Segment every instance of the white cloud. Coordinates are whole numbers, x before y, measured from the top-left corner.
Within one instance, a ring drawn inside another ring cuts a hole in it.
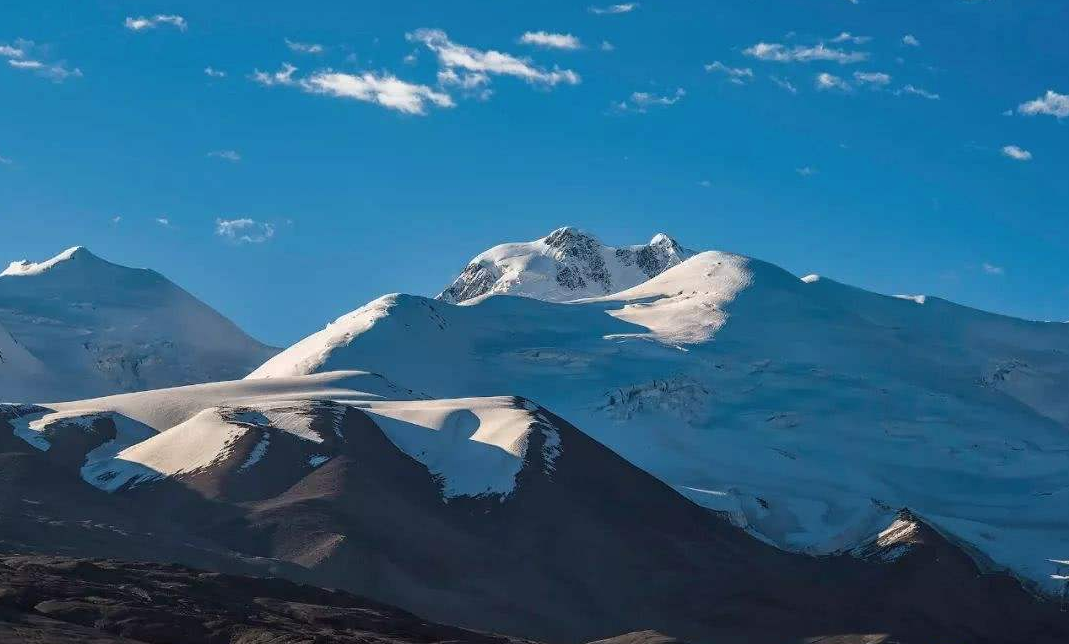
[[[916,47],[920,47],[921,43],[916,37],[911,34],[906,34],[902,39],[902,43],[907,46]]]
[[[411,41],[422,43],[437,55],[440,66],[446,69],[462,69],[467,71],[492,75],[502,75],[520,78],[530,83],[551,86],[563,83],[573,85],[580,84],[580,76],[572,70],[556,68],[549,70],[535,66],[527,59],[492,50],[483,51],[452,42],[444,31],[433,29],[420,29],[405,36]]]
[[[438,84],[443,87],[456,87],[464,92],[481,100],[488,100],[493,92],[489,87],[490,79],[488,75],[480,72],[465,72],[458,74],[455,69],[447,68],[438,71],[437,78]]]
[[[518,41],[522,44],[532,45],[545,48],[569,50],[576,50],[582,47],[580,39],[571,34],[552,33],[544,31],[527,32],[522,35]]]
[[[940,100],[940,95],[929,91],[922,88],[916,87],[910,84],[908,84],[895,92],[896,95],[906,94],[915,95],[930,100]]]
[[[0,57],[7,58],[21,58],[25,55],[25,51],[18,47],[5,44],[0,44]]]
[[[871,41],[871,37],[865,36],[857,36],[845,31],[844,31],[830,41],[833,43],[837,43],[848,42],[856,44],[863,44]]]
[[[753,79],[754,75],[751,68],[733,68],[723,64],[719,61],[715,61],[704,66],[707,73],[718,72],[725,74],[733,84],[742,84]]]
[[[788,80],[778,77],[773,75],[769,77],[775,84],[792,94],[797,94],[798,90],[796,86]]]
[[[170,25],[182,31],[186,30],[188,25],[184,17],[177,15],[159,14],[149,17],[140,16],[135,18],[133,17],[127,17],[124,22],[124,26],[128,29],[134,31],[141,31],[155,28],[162,25]]]
[[[779,43],[770,43],[760,42],[742,51],[744,54],[764,61],[781,62],[795,62],[832,61],[841,64],[855,63],[867,60],[869,56],[868,52],[850,51],[827,47],[822,43],[812,46],[797,45],[792,47]]]
[[[1036,99],[1020,104],[1017,109],[1018,113],[1029,115],[1048,115],[1053,116],[1059,119],[1069,116],[1069,95],[1061,94],[1049,89],[1044,95]]]
[[[817,74],[815,83],[818,90],[832,90],[849,91],[852,89],[850,85],[840,77],[824,72]]]
[[[164,217],[160,217],[155,219],[156,223],[157,223],[162,226],[166,227],[170,226],[170,222],[168,218]]]
[[[607,41],[602,41],[599,47],[601,51],[610,52],[615,50],[615,46],[611,42]]]
[[[208,66],[203,70],[206,75],[210,77],[217,78],[222,78],[227,76],[225,71],[218,70],[210,66]]]
[[[422,115],[426,113],[426,105],[429,103],[441,108],[454,107],[454,102],[450,96],[424,85],[409,83],[389,74],[379,75],[368,71],[358,75],[328,71],[318,72],[301,81],[302,88],[309,92],[373,103],[408,114]]]
[[[255,70],[252,76],[253,81],[265,86],[284,85],[293,85],[295,82],[292,77],[297,68],[289,63],[283,63],[279,71],[272,73],[267,73]]]
[[[612,107],[615,111],[622,112],[630,112],[645,113],[651,108],[664,107],[668,107],[673,105],[680,101],[686,94],[684,88],[678,88],[675,92],[667,95],[658,95],[646,92],[633,92],[627,100],[614,103]]]
[[[215,234],[235,243],[263,243],[274,237],[275,229],[273,223],[259,222],[249,218],[240,218],[231,220],[217,219]]]
[[[111,223],[113,224],[117,224],[121,222],[122,220],[122,216],[117,215],[113,217],[112,216]]]
[[[806,177],[812,176],[817,173],[817,170],[808,165],[795,169],[795,172],[801,176]]]
[[[588,10],[592,13],[600,15],[622,14],[631,12],[639,7],[639,3],[622,3],[605,6],[591,6]]]
[[[1032,153],[1016,145],[1007,145],[1001,148],[1002,154],[1007,157],[1019,161],[1028,161],[1032,159]]]
[[[853,76],[856,82],[867,85],[878,86],[887,86],[891,81],[892,77],[888,74],[881,72],[854,72]]]
[[[324,48],[321,44],[311,43],[305,43],[292,41],[287,38],[284,41],[288,48],[293,51],[298,53],[313,54],[320,54],[324,52]]]
[[[66,66],[65,62],[45,63],[39,60],[27,59],[8,59],[9,65],[14,68],[24,70],[32,71],[42,76],[50,79],[56,82],[62,82],[67,79],[73,77],[81,77],[83,74],[79,68],[70,68]]]
[[[241,161],[241,156],[236,150],[216,150],[208,153],[207,157],[217,158],[236,163],[237,162]]]
[[[981,267],[984,273],[991,275],[995,275],[1000,276],[1005,274],[1005,271],[1003,267],[992,264],[988,262],[983,262]]]
[[[329,69],[315,72],[303,78],[293,78],[297,68],[285,62],[280,70],[272,74],[255,71],[252,77],[254,81],[266,86],[280,85],[297,87],[305,92],[372,103],[408,114],[426,115],[428,104],[443,108],[455,106],[452,98],[447,94],[435,90],[428,86],[406,82],[388,73],[378,74],[371,72],[356,74],[337,72]]]
[[[81,69],[68,67],[66,61],[46,62],[43,56],[47,55],[47,47],[39,47],[32,41],[19,38],[12,44],[0,44],[0,58],[7,59],[8,65],[15,69],[30,71],[56,82],[61,82],[71,77],[82,77]]]

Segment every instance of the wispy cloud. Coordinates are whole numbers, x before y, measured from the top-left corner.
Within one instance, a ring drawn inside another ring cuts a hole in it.
[[[610,52],[615,50],[615,46],[610,42],[606,40],[603,40],[599,47],[600,50],[606,52]]]
[[[1032,159],[1032,153],[1016,145],[1007,145],[1001,148],[1002,154],[1007,157],[1019,161],[1028,161]]]
[[[292,41],[287,38],[284,41],[288,48],[294,52],[308,54],[321,54],[325,50],[323,45],[315,43],[307,43]]]
[[[812,46],[798,45],[790,47],[780,43],[770,43],[760,42],[742,51],[744,54],[760,60],[785,63],[796,62],[830,61],[842,64],[855,63],[867,60],[869,56],[868,52],[856,51],[849,51],[827,47],[822,42]]]
[[[920,41],[916,37],[911,34],[905,34],[902,39],[902,43],[907,46],[914,47],[920,47],[921,45]]]
[[[118,215],[112,217],[110,221],[114,225],[115,225],[119,224],[122,220],[122,216]]]
[[[8,65],[15,69],[29,71],[58,83],[73,77],[82,77],[82,71],[76,67],[69,67],[65,61],[46,61],[47,47],[39,47],[32,40],[18,39],[14,45],[8,44],[0,44],[0,58],[7,59]]]
[[[892,77],[888,74],[881,72],[854,72],[853,77],[856,82],[863,85],[882,87],[890,84]]]
[[[4,156],[0,156],[0,165],[11,165],[13,164],[13,160],[9,158]]]
[[[988,262],[983,262],[981,266],[982,271],[988,275],[1001,276],[1005,274],[1005,269],[1001,266],[995,265]]]
[[[242,157],[236,150],[225,149],[227,150],[217,150],[209,152],[207,156],[211,158],[217,158],[235,163],[241,161]]]
[[[250,218],[242,218],[227,220],[221,218],[216,220],[215,234],[234,243],[263,243],[271,239],[275,233],[275,228],[273,224],[254,220]]]
[[[633,92],[627,100],[617,102],[613,104],[613,110],[619,112],[628,112],[645,113],[652,108],[662,108],[672,106],[681,100],[687,94],[683,88],[678,88],[675,92],[665,95],[659,95],[647,92]]]
[[[163,25],[171,26],[185,32],[188,26],[185,18],[179,15],[158,14],[150,17],[138,16],[140,17],[127,17],[124,22],[124,26],[128,29],[134,31],[142,31],[156,28]]]
[[[544,48],[568,50],[579,50],[582,46],[580,39],[572,34],[552,33],[544,31],[530,32],[523,33],[519,40],[520,43]]]
[[[257,70],[251,75],[254,81],[265,86],[286,86],[299,88],[304,92],[371,103],[408,114],[426,115],[428,105],[444,108],[455,106],[450,96],[425,85],[406,82],[388,73],[365,72],[358,74],[338,72],[328,69],[315,72],[303,78],[294,78],[297,67],[285,62],[278,72],[268,73]]]
[[[13,59],[21,58],[25,55],[25,51],[19,47],[5,44],[0,44],[0,57],[4,58]]]
[[[826,72],[823,72],[816,75],[815,84],[818,90],[830,90],[849,91],[853,88],[842,78]]]
[[[608,15],[629,13],[635,10],[639,7],[639,3],[622,3],[620,4],[616,4],[604,6],[593,6],[589,7],[589,11],[594,14],[601,15]]]
[[[732,83],[739,84],[743,84],[753,79],[754,75],[751,68],[733,68],[726,65],[719,61],[715,61],[704,66],[705,70],[709,73],[716,72],[725,74]]]
[[[1049,115],[1061,119],[1069,116],[1069,95],[1061,94],[1049,89],[1044,95],[1036,99],[1020,104],[1017,109],[1017,113],[1028,115]]]
[[[769,77],[775,84],[792,94],[797,94],[798,90],[796,86],[788,80],[773,75]]]
[[[895,91],[895,95],[900,95],[905,94],[918,96],[930,100],[940,100],[940,95],[915,86],[910,83]]]
[[[530,60],[494,50],[481,50],[452,42],[444,31],[433,29],[420,29],[405,36],[411,41],[421,43],[437,55],[439,65],[444,69],[459,69],[482,74],[510,76],[522,79],[529,83],[552,87],[561,84],[575,85],[580,83],[580,76],[572,70],[555,68],[551,70],[536,66]]]
[[[863,44],[871,41],[873,39],[868,36],[857,36],[845,31],[844,31],[830,41],[833,43],[840,43],[847,42],[855,44]]]
[[[162,226],[167,227],[171,225],[169,218],[165,217],[159,217],[155,219],[156,223]]]
[[[217,78],[222,78],[227,76],[226,72],[221,70],[216,69],[210,66],[204,68],[204,74],[210,77]]]
[[[801,167],[795,169],[795,172],[799,175],[803,177],[808,177],[817,174],[817,170],[808,165]]]
[[[472,96],[480,100],[488,100],[493,92],[489,87],[490,79],[487,74],[479,72],[467,72],[459,73],[452,67],[438,70],[437,78],[438,84],[442,87],[453,87],[457,88],[467,95]]]

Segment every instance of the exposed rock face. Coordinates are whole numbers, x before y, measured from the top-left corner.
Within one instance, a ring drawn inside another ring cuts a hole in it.
[[[510,294],[551,301],[561,301],[605,295],[629,288],[658,275],[694,254],[664,234],[655,235],[648,244],[616,248],[603,245],[592,235],[571,227],[556,229],[545,237],[533,242],[502,244],[475,257],[453,283],[437,297],[449,303],[460,303],[488,294]]]

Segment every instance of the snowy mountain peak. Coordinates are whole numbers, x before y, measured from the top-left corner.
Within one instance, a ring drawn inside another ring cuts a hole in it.
[[[9,345],[3,355],[23,366],[17,370],[9,362],[0,375],[4,398],[18,397],[39,401],[81,397],[242,376],[276,351],[245,335],[230,321],[155,271],[127,267],[101,259],[82,246],[73,247],[43,262],[15,261],[0,275],[0,325],[8,331],[0,342]]]
[[[108,263],[95,255],[83,246],[74,246],[47,260],[40,262],[31,262],[27,260],[12,261],[4,271],[0,272],[0,276],[26,276],[42,274],[62,264],[87,264],[97,262],[104,264]]]
[[[566,301],[574,299],[602,296],[632,287],[656,276],[694,254],[663,233],[656,234],[648,244],[620,247],[606,246],[591,234],[570,226],[556,229],[546,236],[532,242],[510,243],[496,246],[472,259],[461,274],[437,299],[452,303],[461,303],[489,294],[509,294],[550,301]]]

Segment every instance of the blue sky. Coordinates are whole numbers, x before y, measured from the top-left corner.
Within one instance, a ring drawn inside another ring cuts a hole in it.
[[[266,341],[286,345],[372,298],[393,290],[434,295],[477,253],[498,242],[534,239],[561,225],[578,225],[611,244],[640,243],[662,230],[691,248],[728,250],[756,256],[800,274],[814,272],[884,293],[924,293],[1026,318],[1069,319],[1069,2],[982,0],[732,0],[717,2],[654,0],[613,9],[613,2],[327,1],[202,2],[13,0],[0,7],[0,261],[47,258],[72,245],[84,245],[113,262],[158,269]]]

